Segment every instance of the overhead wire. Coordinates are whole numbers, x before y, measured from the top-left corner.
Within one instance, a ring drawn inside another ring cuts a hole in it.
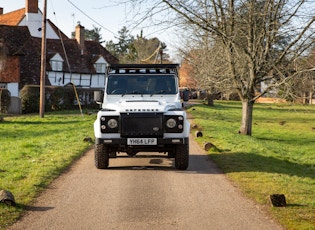
[[[63,50],[66,60],[70,74],[70,76],[72,72],[71,69],[68,57],[64,44],[62,37],[61,32],[59,28],[58,22],[55,11],[54,9],[52,0],[50,0],[51,2],[53,13],[54,16],[56,21],[58,32],[59,37],[62,45]]]
[[[141,60],[141,62],[146,62],[150,60],[154,55],[156,55],[155,62],[156,62],[157,57],[159,53],[159,51],[161,48],[161,43],[160,43],[156,50],[148,57],[144,59]]]
[[[118,35],[107,28],[105,27],[101,24],[95,20],[82,10],[70,0],[66,0],[74,7],[84,15],[92,21],[105,30],[116,36],[118,36]]]
[[[53,14],[55,18],[57,26],[59,37],[63,50],[65,56],[69,71],[70,75],[71,83],[73,87],[76,97],[80,111],[80,112],[83,118],[84,117],[82,109],[81,104],[76,88],[75,84],[72,81],[72,73],[70,64],[67,53],[65,47],[64,42],[62,38],[61,32],[59,28],[57,17],[55,12],[54,9],[53,5],[52,0],[51,1],[52,8],[53,10]]]

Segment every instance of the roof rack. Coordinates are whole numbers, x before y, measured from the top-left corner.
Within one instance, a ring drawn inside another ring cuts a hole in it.
[[[178,73],[177,69],[179,66],[179,64],[109,64],[107,67],[107,74],[113,71],[115,71],[115,73],[168,73],[173,72],[177,74]]]

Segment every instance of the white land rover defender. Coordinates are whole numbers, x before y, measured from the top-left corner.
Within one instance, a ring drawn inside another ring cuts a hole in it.
[[[159,152],[161,156],[175,159],[175,168],[182,170],[187,169],[189,162],[189,137],[190,125],[186,117],[186,113],[183,109],[179,91],[178,66],[177,64],[116,64],[108,66],[105,78],[105,88],[103,100],[100,98],[100,94],[95,93],[95,101],[102,104],[102,109],[98,112],[96,121],[94,122],[95,144],[95,166],[100,169],[106,169],[109,165],[109,158],[114,158],[118,156],[120,152],[125,152],[130,156],[134,156],[139,152]]]

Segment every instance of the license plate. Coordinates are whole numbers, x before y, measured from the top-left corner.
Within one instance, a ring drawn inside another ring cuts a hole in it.
[[[157,145],[157,139],[155,138],[128,138],[127,140],[127,144],[130,145]]]

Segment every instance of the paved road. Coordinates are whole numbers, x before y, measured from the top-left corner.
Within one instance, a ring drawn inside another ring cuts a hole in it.
[[[119,158],[110,160],[110,170],[97,170],[94,166],[92,150],[88,152],[72,166],[70,170],[55,181],[37,200],[22,219],[9,229],[59,229],[71,229],[75,230],[84,229],[124,229],[173,229],[184,230],[188,229],[209,230],[222,229],[247,230],[274,230],[282,228],[267,217],[258,206],[251,201],[244,198],[237,188],[233,186],[208,158],[195,142],[191,141],[190,148],[190,165],[187,171],[175,171],[172,160],[161,158],[156,159],[148,158]]]

